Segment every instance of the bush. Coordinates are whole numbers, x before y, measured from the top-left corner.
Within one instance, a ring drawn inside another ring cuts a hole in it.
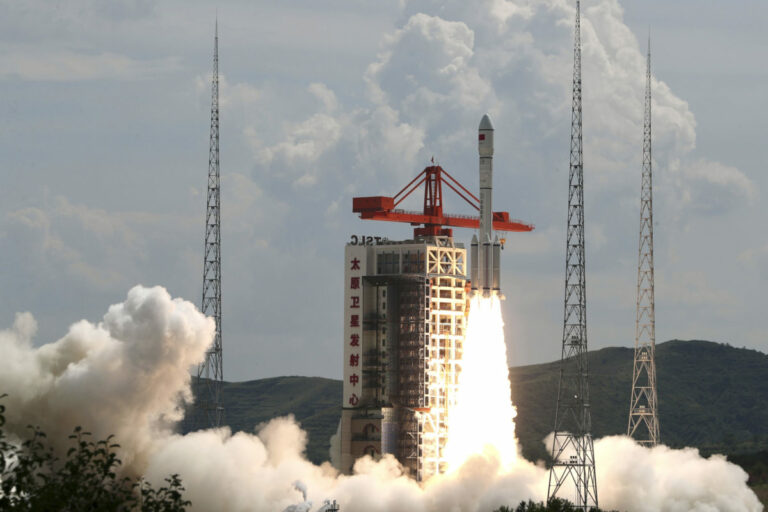
[[[558,498],[554,498],[547,503],[541,502],[536,503],[530,500],[528,502],[522,501],[515,509],[505,506],[503,506],[493,512],[578,512],[580,509],[567,500]],[[592,507],[589,512],[602,512],[601,509]]]
[[[97,441],[91,440],[91,434],[78,426],[69,437],[72,444],[61,461],[48,444],[46,435],[38,428],[29,427],[32,433],[19,446],[8,442],[3,428],[5,421],[4,406],[0,403],[0,510],[19,511],[77,511],[120,512],[137,510],[155,512],[182,512],[191,503],[183,498],[184,487],[178,475],[173,475],[165,479],[166,485],[156,489],[138,479],[119,477],[117,471],[121,463],[115,452],[119,445],[113,442],[113,436]]]

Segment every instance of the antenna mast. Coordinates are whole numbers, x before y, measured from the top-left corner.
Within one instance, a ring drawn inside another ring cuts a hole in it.
[[[648,45],[645,101],[640,220],[640,228],[638,258],[636,317],[636,333],[631,397],[627,434],[641,444],[655,447],[660,441],[656,379],[655,354],[655,309],[654,286],[653,240],[652,183],[651,119],[651,92],[650,39],[649,35]]]
[[[207,352],[205,360],[198,368],[197,379],[198,427],[205,421],[205,426],[217,427],[221,425],[224,411],[221,399],[221,392],[223,377],[222,354],[221,303],[220,186],[219,133],[219,90],[218,67],[218,24],[216,20],[214,48],[211,113],[205,238],[202,301],[201,310],[205,315],[213,317],[216,323],[216,328],[214,342]]]
[[[580,1],[576,5],[570,159],[565,284],[564,324],[560,373],[552,453],[553,464],[550,472],[548,490],[548,500],[557,496],[567,482],[572,482],[575,487],[574,494],[559,496],[571,500],[580,510],[587,510],[598,505],[593,442],[591,435],[591,419],[588,380],[588,364],[586,315],[583,172],[581,50],[580,25]]]

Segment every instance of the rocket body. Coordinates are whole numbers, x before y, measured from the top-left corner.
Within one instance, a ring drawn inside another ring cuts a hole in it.
[[[500,244],[498,238],[493,236],[493,224],[492,201],[493,177],[494,128],[487,114],[481,120],[478,131],[480,212],[479,229],[478,233],[473,237],[471,245],[471,284],[473,292],[480,293],[486,297],[496,294],[500,294]]]

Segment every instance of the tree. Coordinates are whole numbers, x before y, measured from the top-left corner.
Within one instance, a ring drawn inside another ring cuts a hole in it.
[[[505,506],[503,506],[493,512],[576,512],[579,510],[572,503],[567,500],[558,498],[554,498],[547,503],[541,502],[536,503],[530,500],[528,502],[522,501],[515,509]],[[601,509],[595,508],[591,508],[589,512],[603,512]]]
[[[179,476],[174,474],[165,479],[166,485],[156,489],[140,480],[117,476],[121,462],[114,450],[119,447],[110,435],[106,440],[93,441],[89,432],[77,427],[69,438],[72,444],[63,459],[59,459],[48,444],[46,435],[38,428],[29,427],[32,434],[19,445],[11,443],[7,440],[3,427],[5,423],[4,406],[0,403],[0,510],[19,511],[69,511],[120,512],[137,510],[155,512],[183,512],[191,503],[183,498],[184,487]]]

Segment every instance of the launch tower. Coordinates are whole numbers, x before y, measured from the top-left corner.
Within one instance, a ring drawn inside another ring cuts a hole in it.
[[[654,446],[660,442],[656,380],[655,355],[655,309],[654,286],[653,236],[652,185],[651,118],[651,88],[650,37],[648,43],[645,99],[640,222],[638,260],[635,347],[631,399],[627,435],[644,445]]]
[[[219,90],[218,67],[218,31],[216,22],[214,46],[212,85],[211,120],[210,132],[204,257],[203,282],[201,310],[205,315],[213,317],[216,323],[215,337],[213,343],[206,354],[205,360],[198,368],[196,384],[197,409],[196,414],[196,427],[218,427],[222,423],[224,411],[221,398],[221,390],[223,378],[222,350],[221,301],[221,261],[220,180],[219,141]]]
[[[430,165],[393,197],[355,197],[352,209],[363,219],[408,223],[415,226],[412,240],[399,241],[355,236],[345,247],[344,316],[344,374],[340,436],[340,470],[350,472],[355,460],[364,455],[377,456],[393,454],[414,478],[424,480],[447,469],[445,448],[448,434],[448,414],[456,399],[471,285],[467,277],[467,252],[463,245],[454,241],[451,227],[483,228],[484,242],[489,242],[492,231],[531,231],[534,227],[510,219],[508,212],[491,212],[493,128],[487,115],[480,126],[479,133],[481,199],[476,197],[438,165]],[[473,252],[482,252],[485,264],[472,273],[484,276],[477,292],[499,293],[498,252],[490,242],[480,247],[473,245]],[[454,215],[443,212],[443,186],[450,189],[479,212],[479,216]],[[423,184],[424,188],[423,212],[406,211],[396,207]]]
[[[346,244],[345,253],[345,294],[343,407],[341,423],[341,469],[348,473],[357,458],[367,454],[375,458],[386,453],[394,454],[412,476],[420,480],[446,471],[444,453],[447,436],[447,412],[455,397],[466,320],[465,316],[467,299],[466,250],[447,236],[433,236],[404,241],[380,240],[377,245]]]
[[[589,396],[585,269],[582,125],[581,43],[580,36],[580,2],[577,0],[575,27],[571,133],[566,258],[564,324],[560,373],[552,451],[553,464],[550,472],[548,490],[548,500],[556,496],[568,499],[584,511],[598,505],[593,442],[591,435],[591,417]],[[576,487],[572,494],[565,494],[572,486]]]

